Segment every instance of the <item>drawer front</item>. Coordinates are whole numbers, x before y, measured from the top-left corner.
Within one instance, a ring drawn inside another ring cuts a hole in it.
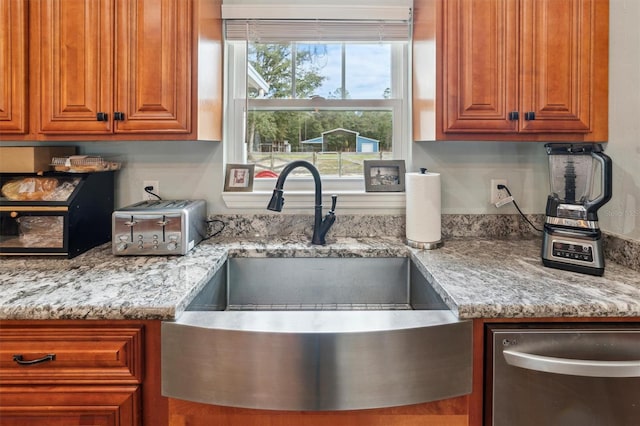
[[[124,386],[67,386],[37,387],[9,386],[0,388],[0,425],[5,426],[58,426],[81,425],[104,426],[141,426],[141,396],[139,386],[133,385]]]
[[[122,327],[92,327],[34,326],[24,327],[3,325],[0,331],[0,382],[4,384],[56,384],[69,383],[92,384],[140,383],[142,379],[142,358],[143,328],[134,326]]]

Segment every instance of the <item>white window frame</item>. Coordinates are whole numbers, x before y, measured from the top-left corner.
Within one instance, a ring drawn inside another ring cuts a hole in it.
[[[350,100],[330,100],[292,99],[264,100],[253,99],[248,101],[255,104],[268,102],[274,110],[323,107],[353,109],[368,109],[377,110],[390,107],[393,114],[393,159],[404,159],[408,172],[411,166],[411,46],[410,42],[392,46],[392,93],[399,94],[392,99]],[[246,72],[238,73],[233,70],[246,70],[246,42],[226,42],[225,47],[225,61],[227,68],[224,78],[225,92],[224,126],[223,133],[225,163],[244,163],[247,155],[245,139],[246,113],[247,104],[246,93]],[[323,177],[323,205],[329,205],[332,193],[338,195],[338,211],[373,212],[379,214],[395,214],[404,212],[405,204],[405,192],[365,192],[364,177]],[[276,178],[263,178],[254,180],[253,192],[223,192],[222,196],[227,208],[245,210],[250,209],[265,210],[275,184]],[[314,203],[312,178],[294,177],[290,176],[285,184],[286,212],[291,213],[310,212]]]

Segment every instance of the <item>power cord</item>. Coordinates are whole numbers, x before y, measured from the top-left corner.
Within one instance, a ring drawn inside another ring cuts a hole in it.
[[[221,228],[212,234],[204,238],[203,240],[205,240],[209,239],[218,235],[225,229],[226,225],[222,220],[214,219],[212,220],[207,220],[206,223],[209,224],[214,223],[218,223],[222,225]]]
[[[507,186],[506,186],[502,184],[498,184],[497,187],[500,190],[504,189],[507,193],[512,199],[512,201],[517,210],[520,214],[528,223],[531,227],[537,231],[542,233],[544,231],[542,230],[537,228],[524,214],[521,210],[516,202]]]
[[[159,200],[162,200],[162,198],[157,194],[153,192],[152,192],[154,188],[152,187],[154,186],[146,186],[144,189],[145,192],[155,197]]]
[[[212,234],[207,236],[202,239],[205,240],[209,239],[218,235],[225,229],[226,225],[222,220],[214,219],[205,221],[208,224],[214,223],[218,223],[222,225],[221,228]],[[162,200],[162,198],[157,194],[153,192],[153,186],[145,186],[144,191],[160,200]]]

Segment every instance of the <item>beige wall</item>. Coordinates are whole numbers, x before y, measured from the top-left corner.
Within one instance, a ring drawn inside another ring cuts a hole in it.
[[[609,142],[606,152],[613,159],[613,198],[603,209],[600,218],[604,230],[640,241],[640,0],[610,0],[610,77]]]
[[[511,204],[498,210],[488,202],[490,178],[506,178],[510,189],[523,210],[528,213],[543,213],[549,188],[547,158],[541,143],[451,142],[421,142],[413,144],[411,171],[424,167],[442,173],[443,196],[442,203],[444,213],[496,214],[516,212]],[[614,196],[599,216],[604,230],[640,240],[640,48],[640,0],[611,0],[610,17],[611,21],[610,102],[610,140],[606,152],[612,157],[614,165]],[[165,198],[205,198],[208,202],[208,210],[212,213],[242,213],[226,209],[221,197],[223,185],[223,144],[212,142],[96,142],[78,144],[83,152],[119,155],[126,165],[118,176],[117,206],[122,206],[140,200],[142,180],[160,180],[160,193]]]

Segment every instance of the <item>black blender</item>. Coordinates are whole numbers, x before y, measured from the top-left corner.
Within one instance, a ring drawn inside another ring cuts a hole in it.
[[[610,200],[612,193],[612,165],[610,157],[604,154],[602,144],[557,144],[545,144],[549,160],[551,194],[547,201],[542,250],[542,258],[544,266],[600,276],[604,273],[604,258],[601,233],[598,223],[597,210]],[[593,177],[599,169],[601,177],[599,195],[593,199]]]

